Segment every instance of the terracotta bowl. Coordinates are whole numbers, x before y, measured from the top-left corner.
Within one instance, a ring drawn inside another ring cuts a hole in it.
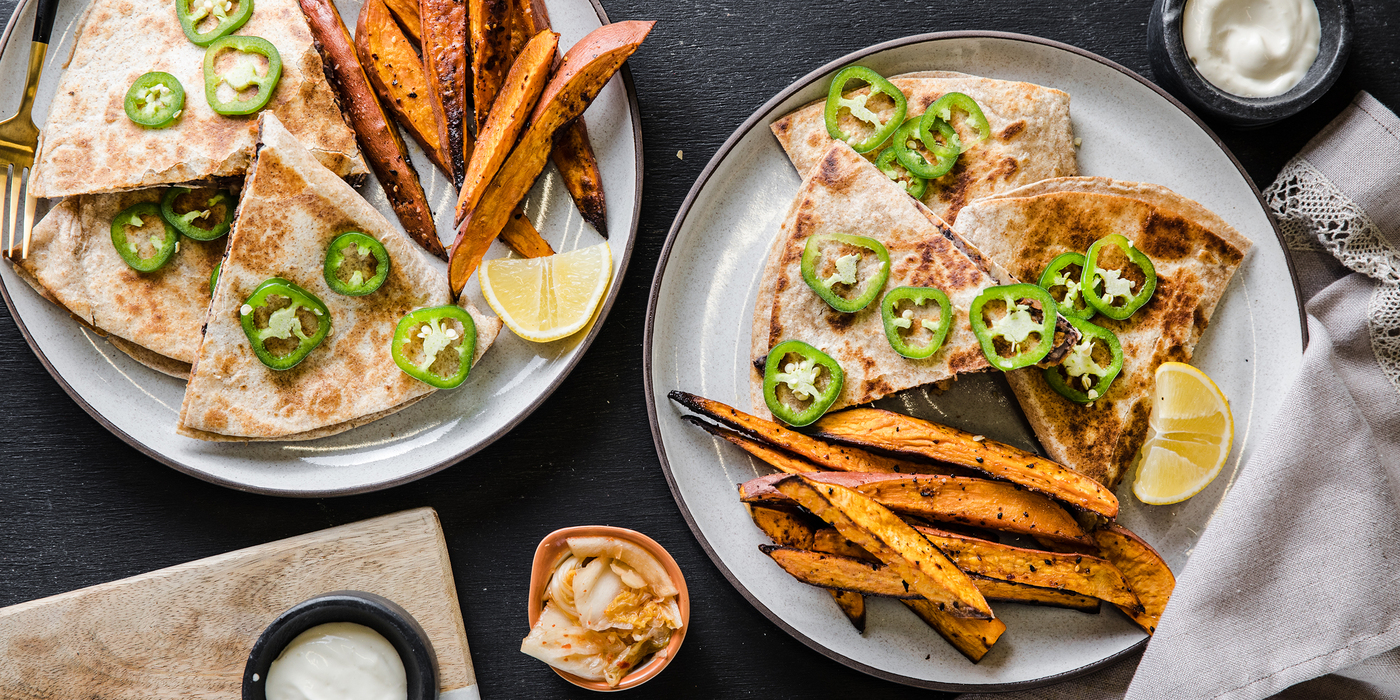
[[[671,636],[668,646],[626,675],[616,687],[609,687],[605,682],[589,680],[554,668],[556,673],[574,685],[591,690],[605,692],[625,690],[639,686],[659,674],[675,657],[690,627],[690,604],[684,576],[674,560],[664,548],[647,536],[629,529],[605,526],[580,526],[561,529],[547,535],[540,543],[534,556],[529,590],[528,609],[529,624],[532,629],[542,612],[544,594],[555,567],[568,553],[567,538],[585,536],[611,536],[637,544],[653,555],[663,566],[679,591],[678,598],[682,627]]]

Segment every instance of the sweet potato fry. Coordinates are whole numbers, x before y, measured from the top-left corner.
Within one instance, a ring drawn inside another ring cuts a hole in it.
[[[926,473],[941,473],[941,468],[936,465],[919,464],[877,455],[861,449],[832,445],[784,427],[776,423],[743,412],[719,402],[682,391],[673,391],[668,394],[669,398],[685,407],[769,444],[795,454],[826,469],[853,472]]]
[[[560,172],[562,180],[584,219],[597,230],[600,235],[607,238],[606,209],[600,169],[589,139],[582,115],[563,128],[554,143],[551,158]]]
[[[408,38],[413,44],[415,48],[421,47],[421,19],[419,5],[417,0],[385,0],[386,7],[392,12]]]
[[[440,142],[452,165],[451,176],[459,187],[465,172],[465,163],[470,157],[475,143],[464,122],[468,117],[467,96],[468,67],[465,0],[419,0],[423,61]]]
[[[865,603],[864,596],[854,592],[833,590],[829,592],[839,607],[858,632],[864,633],[866,624]]]
[[[883,564],[847,555],[828,553],[817,549],[805,550],[796,547],[762,545],[760,549],[802,583],[844,592],[911,600],[922,598],[910,591],[899,576]],[[1069,608],[1087,612],[1098,612],[1099,599],[1045,588],[969,575],[973,582],[988,600]]]
[[[475,112],[473,118],[479,137],[499,92],[506,81],[507,72],[516,58],[511,51],[511,13],[514,4],[514,0],[468,0],[467,20],[472,62],[472,87]],[[546,68],[552,66],[555,52],[552,48],[547,55]]]
[[[530,124],[473,211],[460,228],[449,263],[449,281],[454,292],[459,292],[479,265],[492,241],[502,230],[511,211],[522,199],[543,169],[556,131],[584,111],[606,82],[637,49],[655,22],[628,21],[605,25],[586,36],[567,53],[542,94],[530,119]]]
[[[880,564],[879,559],[862,548],[848,540],[835,529],[830,527],[826,527],[815,530],[810,548],[814,551],[861,560],[870,563]]]
[[[974,574],[968,575],[988,600],[1071,609],[1097,615],[1100,611],[1101,603],[1099,599],[1056,589],[994,579]]]
[[[1175,578],[1164,560],[1152,547],[1138,536],[1125,528],[1117,525],[1111,525],[1093,533],[1103,557],[1115,565],[1123,575],[1129,586],[1140,600],[1144,609],[1140,612],[1121,606],[1122,610],[1150,635],[1154,633],[1166,605],[1174,589]]]
[[[525,257],[532,258],[549,256],[554,254],[554,250],[540,235],[523,211],[518,206],[508,220],[500,235],[501,240],[507,244],[513,251]]]
[[[360,61],[381,101],[399,124],[419,145],[434,164],[446,173],[452,174],[450,159],[441,147],[422,62],[399,26],[394,20],[383,0],[366,0],[359,15],[355,37],[355,45]]]
[[[859,491],[897,512],[998,531],[1034,536],[1081,547],[1091,542],[1074,518],[1061,506],[1041,494],[1024,490],[1007,483],[974,478],[929,476],[874,481],[859,487]]]
[[[940,608],[933,602],[925,600],[905,600],[900,601],[905,605],[970,661],[977,664],[988,653],[999,638],[1007,630],[1005,625],[1000,619],[981,620],[955,617]]]
[[[962,431],[889,411],[867,408],[857,408],[827,415],[815,424],[815,436],[863,447],[913,455],[971,468],[1045,494],[1074,506],[1113,519],[1118,513],[1118,501],[1111,491],[1091,478],[1052,461],[1010,446]]]
[[[845,537],[877,557],[909,584],[912,590],[952,616],[989,619],[994,616],[985,599],[968,577],[924,537],[892,512],[870,499],[844,487],[811,481],[806,475],[791,475],[779,481],[776,488],[818,517],[834,526]]]
[[[782,472],[792,474],[821,471],[820,467],[800,457],[795,456],[761,442],[750,439],[739,433],[707,422],[695,416],[684,416],[683,419],[705,430],[714,436],[722,438],[730,442]]]
[[[513,65],[508,65],[509,72],[495,88],[505,87],[497,99],[494,92],[486,108],[490,110],[489,118],[483,115],[475,149],[466,171],[457,202],[454,225],[458,225],[474,210],[482,195],[507,157],[545,85],[557,49],[558,35],[548,30],[538,34],[528,43]],[[507,0],[470,0],[474,9],[478,4],[504,5]],[[475,105],[481,112],[483,96],[479,87]],[[474,61],[481,56],[474,53]]]
[[[805,550],[812,546],[812,535],[816,528],[807,521],[810,516],[779,510],[754,506],[749,506],[750,514],[756,525],[778,545]],[[865,608],[863,596],[859,594],[841,590],[829,590],[838,607],[858,631],[863,632],[865,627]]]
[[[608,236],[606,225],[606,209],[600,169],[588,135],[584,116],[580,116],[563,127],[553,146],[550,157],[560,172],[562,180],[584,219],[604,237]],[[510,21],[513,45],[523,46],[522,34],[526,38],[540,31],[550,29],[550,22],[544,4],[539,0],[517,0],[512,9]],[[513,48],[512,56],[519,52],[519,48]]]
[[[924,527],[914,528],[965,571],[990,578],[1067,591],[1097,598],[1133,610],[1142,610],[1142,605],[1118,569],[1105,559],[1084,555],[1057,553],[998,544]]]
[[[808,515],[759,506],[750,506],[749,511],[754,523],[772,540],[779,545],[809,550],[813,544],[813,536],[816,529],[807,521]]]
[[[331,0],[299,0],[326,66],[330,68],[327,75],[339,96],[361,148],[384,189],[387,198],[407,233],[428,252],[442,258],[446,254],[439,240],[426,197],[401,136],[388,119],[358,58],[347,28]]]
[[[938,521],[1021,535],[1035,535],[1083,548],[1092,541],[1067,512],[1041,495],[1019,489],[1013,485],[970,477],[928,476],[867,473],[822,472],[810,475],[814,481],[838,484],[854,490],[897,512]],[[780,502],[785,498],[774,487],[781,475],[769,475],[751,480],[740,485],[740,497],[746,502]]]

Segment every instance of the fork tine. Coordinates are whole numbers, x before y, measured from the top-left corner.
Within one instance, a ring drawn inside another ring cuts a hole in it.
[[[34,218],[37,201],[35,197],[29,192],[29,183],[32,176],[32,168],[27,169],[25,181],[25,208],[23,220],[23,239],[21,260],[27,260],[30,244],[31,236],[34,224]]]
[[[16,164],[12,164],[10,174],[8,178],[9,193],[7,214],[11,251],[13,249],[17,240],[17,216],[19,212],[21,180],[23,168]]]
[[[11,208],[8,205],[9,200],[5,189],[0,188],[0,226],[2,226],[8,214],[12,214]],[[9,227],[6,229],[8,237],[7,242],[2,255],[6,257],[10,256],[15,242],[13,219],[11,219]],[[12,166],[9,164],[5,164],[4,168],[6,179],[6,188],[10,183],[11,178],[9,174]]]

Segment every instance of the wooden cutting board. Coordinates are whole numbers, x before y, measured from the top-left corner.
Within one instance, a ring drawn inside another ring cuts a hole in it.
[[[445,542],[436,511],[420,508],[269,543],[117,581],[0,609],[0,698],[15,700],[101,698],[105,700],[240,699],[242,674],[252,645],[267,625],[291,606],[325,592],[348,589],[376,593],[395,601],[416,618],[431,639],[438,659],[441,690],[475,696],[475,678]]]

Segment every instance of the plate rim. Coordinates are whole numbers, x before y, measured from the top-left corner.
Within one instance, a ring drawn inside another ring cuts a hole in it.
[[[1306,316],[1297,274],[1278,223],[1264,201],[1262,193],[1232,151],[1201,118],[1164,89],[1129,68],[1090,51],[1058,41],[1020,33],[985,30],[961,30],[917,34],[882,42],[846,54],[799,78],[761,105],[729,136],[704,167],[684,199],[667,234],[649,292],[643,340],[643,378],[649,424],[657,454],[669,488],[689,529],[715,566],[735,590],[772,623],[808,647],[845,666],[881,679],[909,686],[949,692],[998,692],[1037,688],[1077,678],[1104,667],[1145,647],[1149,637],[1109,656],[1074,669],[1032,680],[983,684],[952,683],[914,678],[870,666],[833,650],[794,628],[759,600],[739,582],[702,533],[681,495],[663,444],[652,378],[653,337],[659,292],[679,231],[705,185],[734,147],[783,101],[839,68],[871,55],[914,44],[961,39],[997,39],[1035,44],[1075,54],[1118,71],[1155,92],[1191,119],[1224,153],[1253,192],[1283,251],[1297,306],[1303,348],[1308,346]]]
[[[9,288],[0,276],[0,296],[29,347],[48,373],[71,399],[102,426],[125,443],[158,462],[179,472],[213,484],[240,491],[281,497],[314,498],[355,495],[387,489],[426,477],[460,463],[505,436],[541,406],[567,379],[596,339],[619,294],[638,236],[643,191],[644,161],[641,118],[637,93],[629,64],[624,62],[619,72],[622,80],[632,124],[635,158],[635,187],[630,231],[617,274],[596,318],[572,359],[568,360],[563,372],[520,412],[480,442],[451,456],[395,478],[351,487],[320,489],[284,489],[249,485],[200,470],[169,457],[119,428],[82,397],[56,369],[42,351],[12,302]],[[35,0],[20,0],[0,36],[0,55],[7,51],[20,18]],[[603,26],[612,23],[598,0],[588,0]]]

